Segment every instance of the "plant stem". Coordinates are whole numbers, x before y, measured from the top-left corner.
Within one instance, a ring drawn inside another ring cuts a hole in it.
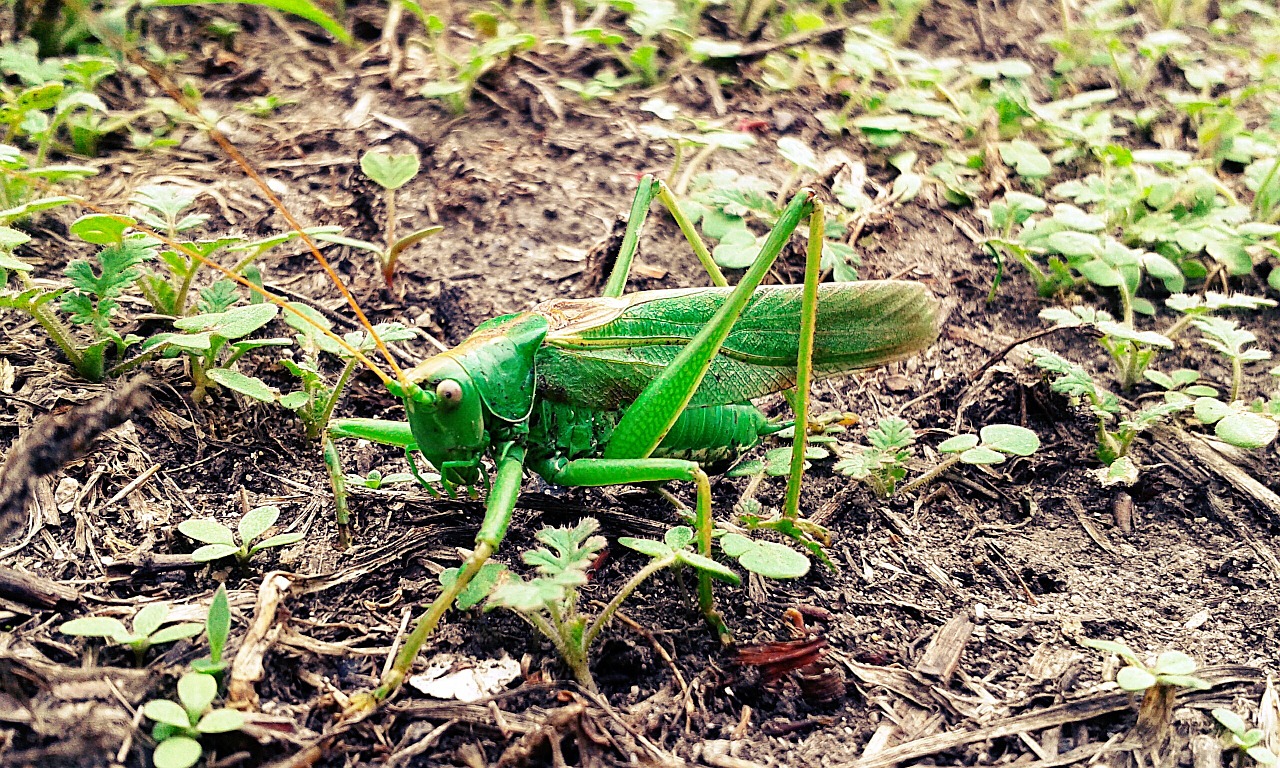
[[[386,220],[385,227],[385,249],[381,258],[382,262],[381,266],[385,276],[389,277],[388,273],[391,268],[390,253],[395,241],[396,219],[396,194],[394,189],[385,189]]]
[[[199,268],[200,262],[192,259],[184,276],[179,289],[175,297],[171,313],[178,317],[186,316],[186,307],[187,297],[195,275]]]
[[[955,465],[960,462],[960,455],[957,454],[950,457],[920,477],[905,486],[901,488],[901,493],[906,494],[934,480]]]
[[[1243,374],[1242,367],[1242,359],[1238,356],[1231,357],[1232,367],[1232,383],[1229,402],[1233,403],[1239,400],[1242,387],[1242,378]]]
[[[337,404],[346,385],[353,374],[359,361],[354,358],[349,358],[328,398],[316,422],[318,429],[323,430],[327,427]]]
[[[622,603],[645,581],[658,572],[671,566],[677,562],[674,554],[652,560],[649,564],[630,579],[610,601],[591,625],[585,634],[583,642],[584,648],[589,648],[599,634],[621,607]]]

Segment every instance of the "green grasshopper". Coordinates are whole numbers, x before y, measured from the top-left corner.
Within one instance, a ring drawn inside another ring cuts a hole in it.
[[[461,486],[489,486],[486,510],[470,556],[420,619],[375,690],[352,697],[345,715],[351,718],[370,711],[398,689],[424,643],[449,608],[499,546],[506,534],[526,469],[562,487],[691,481],[697,487],[694,520],[700,554],[710,556],[713,525],[708,471],[723,470],[783,424],[771,423],[750,400],[794,387],[796,436],[782,516],[762,524],[801,539],[818,530],[798,517],[810,380],[883,364],[926,348],[937,335],[937,304],[925,286],[913,282],[879,281],[818,285],[824,228],[823,207],[804,189],[788,203],[754,262],[732,289],[666,186],[650,177],[642,179],[617,259],[601,298],[551,301],[481,324],[465,342],[406,371],[400,369],[349,292],[293,216],[224,135],[207,124],[208,134],[248,175],[294,228],[347,300],[395,375],[389,376],[356,349],[324,328],[315,327],[378,375],[405,406],[406,422],[341,418],[333,423],[323,443],[341,526],[347,517],[344,477],[334,438],[362,438],[419,453],[437,470],[447,493]],[[623,294],[645,218],[656,196],[672,215],[712,279],[713,287]],[[804,286],[762,286],[762,281],[804,218],[810,221]],[[132,227],[207,265],[305,321],[314,323],[296,308],[186,246],[131,221]],[[709,572],[698,572],[699,605],[712,626],[726,642],[730,636],[714,605]],[[129,57],[193,115],[201,114],[174,83],[143,57]],[[487,458],[496,466],[491,484],[483,462]],[[99,207],[81,200],[83,208],[110,215]]]
[[[688,481],[696,485],[695,523],[700,554],[711,555],[712,527],[709,471],[722,470],[783,425],[770,422],[750,400],[795,387],[796,439],[784,511],[774,527],[793,534],[805,530],[797,514],[810,380],[892,362],[928,346],[937,335],[936,302],[920,283],[893,281],[817,284],[824,228],[822,205],[803,189],[784,210],[757,257],[736,287],[730,288],[664,184],[646,176],[641,182],[615,266],[601,298],[547,300],[527,311],[486,321],[455,349],[435,355],[387,385],[404,404],[407,420],[339,419],[330,428],[332,438],[361,438],[419,453],[439,472],[445,490],[489,484],[483,461],[490,458],[496,467],[476,545],[453,579],[421,617],[377,689],[352,700],[348,715],[366,712],[395,691],[443,615],[498,548],[508,528],[526,469],[560,486],[597,486]],[[657,195],[680,226],[711,277],[714,287],[640,292],[622,296],[645,216]],[[805,286],[762,286],[761,282],[805,216],[810,227]],[[714,608],[709,573],[699,572],[699,603],[711,626],[727,641],[729,633]],[[325,447],[336,498],[345,506],[342,469],[331,443]]]

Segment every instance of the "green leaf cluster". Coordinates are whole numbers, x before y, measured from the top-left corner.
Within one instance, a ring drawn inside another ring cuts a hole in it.
[[[304,532],[280,533],[259,541],[260,537],[276,524],[280,514],[279,508],[274,506],[264,506],[252,509],[239,520],[236,533],[221,523],[211,518],[201,518],[186,520],[179,524],[178,529],[182,534],[203,544],[191,555],[196,562],[210,562],[227,557],[234,556],[241,565],[247,564],[254,554],[266,548],[281,547],[296,543],[304,538]]]
[[[170,604],[159,602],[146,605],[136,612],[129,629],[116,618],[97,616],[74,619],[61,625],[58,630],[65,634],[86,637],[99,637],[129,648],[134,652],[139,664],[143,661],[146,652],[151,646],[169,643],[198,635],[204,628],[201,624],[190,622],[170,623],[166,626],[170,612]]]
[[[180,678],[177,685],[178,701],[157,699],[146,702],[141,713],[155,723],[152,730],[152,738],[158,742],[153,758],[155,768],[189,768],[197,763],[204,752],[199,740],[204,735],[227,733],[239,730],[245,725],[247,718],[243,712],[225,708],[212,708],[218,692],[218,682],[213,676],[191,671]]]
[[[892,496],[897,486],[906,477],[906,464],[913,454],[916,435],[909,423],[898,417],[884,417],[867,433],[866,438],[870,445],[842,453],[843,457],[833,468],[841,473],[867,483],[878,497],[885,498]]]

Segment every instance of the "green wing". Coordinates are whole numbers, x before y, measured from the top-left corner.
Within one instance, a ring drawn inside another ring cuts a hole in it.
[[[701,288],[637,293],[618,299],[560,300],[539,305],[532,310],[549,318],[552,327],[536,357],[539,393],[551,399],[604,410],[615,410],[628,406],[719,308],[731,288]],[[887,363],[927,347],[937,337],[937,302],[923,285],[903,280],[821,284],[814,354],[815,376],[820,378]],[[689,406],[737,403],[794,386],[802,286],[766,286],[758,289],[718,354]]]

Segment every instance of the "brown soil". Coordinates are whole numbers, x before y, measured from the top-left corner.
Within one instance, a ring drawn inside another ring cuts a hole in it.
[[[983,225],[927,187],[918,200],[863,234],[861,276],[923,279],[952,307],[941,338],[928,352],[888,368],[817,385],[815,409],[860,413],[856,434],[885,414],[912,421],[924,445],[997,421],[1025,425],[1042,436],[1041,452],[988,470],[958,469],[917,497],[881,501],[819,461],[810,476],[802,506],[832,530],[834,571],[818,567],[797,582],[750,581],[717,593],[740,645],[794,638],[784,612],[795,607],[826,642],[832,672],[847,679],[843,695],[823,697],[790,677],[772,684],[717,646],[702,624],[689,583],[661,575],[624,607],[639,631],[615,622],[594,654],[600,701],[578,691],[548,644],[505,611],[450,613],[427,652],[521,659],[524,683],[487,704],[440,703],[409,690],[373,717],[324,741],[323,765],[436,765],[553,760],[536,736],[558,721],[569,763],[687,760],[718,766],[852,764],[865,752],[951,730],[978,729],[1059,704],[1103,697],[1101,657],[1074,640],[1122,637],[1141,654],[1179,648],[1206,664],[1249,665],[1177,717],[1177,738],[1208,732],[1205,702],[1257,701],[1263,677],[1279,671],[1276,613],[1280,518],[1200,462],[1171,435],[1143,444],[1143,480],[1127,492],[1102,489],[1090,476],[1092,425],[1011,355],[981,367],[1014,340],[1043,327],[1035,315],[1045,304],[1016,273],[987,304],[994,267],[963,231]],[[151,405],[85,457],[36,487],[33,523],[0,548],[0,564],[59,582],[77,592],[73,600],[38,610],[0,593],[0,713],[0,764],[111,764],[128,734],[125,765],[149,764],[151,747],[127,707],[172,691],[172,678],[205,649],[183,641],[154,658],[146,673],[111,671],[107,688],[84,667],[129,667],[130,654],[58,634],[61,621],[91,612],[128,617],[140,598],[164,597],[200,616],[218,582],[226,580],[236,614],[229,655],[240,649],[268,571],[291,573],[257,690],[261,744],[244,735],[212,740],[219,765],[260,766],[293,754],[331,728],[344,696],[374,683],[405,616],[429,601],[479,523],[479,502],[436,502],[420,492],[357,492],[356,547],[337,552],[324,464],[287,413],[220,393],[193,405],[177,363],[157,364]],[[643,93],[582,105],[564,90],[554,108],[539,91],[575,62],[518,62],[492,79],[467,115],[455,119],[417,96],[412,69],[388,78],[391,61],[376,43],[354,57],[246,11],[236,53],[221,56],[200,31],[209,14],[193,11],[160,15],[153,29],[218,111],[232,140],[267,174],[304,223],[341,225],[352,236],[378,240],[382,202],[358,172],[357,157],[371,147],[417,148],[424,171],[400,193],[401,231],[440,222],[446,230],[404,257],[394,291],[384,289],[371,259],[337,250],[336,267],[374,320],[398,319],[452,345],[483,320],[552,297],[584,297],[597,268],[587,254],[628,208],[638,176],[670,167],[671,150],[641,134]],[[263,236],[286,228],[244,178],[200,135],[186,132],[180,147],[153,154],[111,153],[84,193],[110,208],[161,177],[205,186],[212,224]],[[782,184],[790,171],[771,147],[784,134],[865,160],[874,179],[890,179],[882,157],[855,139],[831,140],[812,116],[824,98],[811,93],[767,94],[749,84],[725,90],[722,116],[699,78],[682,74],[660,92],[685,112],[726,121],[761,118],[769,125],[756,150],[713,158]],[[7,447],[39,418],[105,391],[77,380],[28,323],[7,313],[0,322],[0,446]],[[501,558],[512,565],[540,527],[595,515],[607,537],[658,534],[678,518],[662,498],[634,489],[567,491],[528,482]],[[1027,42],[1053,23],[1056,4],[1024,3],[986,11],[980,39],[968,3],[936,3],[925,13],[916,46],[934,55],[1044,60],[1044,49]],[[1134,712],[1123,706],[1084,717],[1007,731],[902,758],[947,764],[1040,763],[1130,732]],[[170,568],[152,557],[192,551],[174,526],[195,515],[233,521],[243,507],[271,503],[283,508],[282,527],[309,532],[302,544],[263,554],[247,569]],[[671,221],[653,215],[638,259],[655,278],[633,279],[632,290],[703,284],[696,262]],[[342,302],[307,258],[297,254],[267,264],[267,282],[343,314]],[[344,414],[397,417],[398,404],[365,372],[344,399]],[[644,560],[615,544],[584,597],[605,600]],[[65,214],[40,220],[40,268],[54,270],[65,260]],[[404,470],[396,451],[347,445],[349,469]],[[270,119],[250,118],[232,105],[260,91],[298,100]],[[1042,342],[1080,361],[1096,362],[1092,341],[1059,332]],[[1280,466],[1273,449],[1240,460],[1245,471],[1266,484]],[[721,478],[714,482],[717,509],[727,514],[746,482]],[[122,109],[150,87],[129,82],[107,97]],[[248,362],[259,375],[284,384],[265,353]],[[931,665],[950,647],[960,653],[957,668],[940,672]],[[781,482],[766,482],[759,496],[767,506],[781,503]],[[426,338],[404,345],[413,361],[432,353]],[[451,725],[416,752],[403,752],[444,722]],[[783,110],[796,117],[783,133],[773,126]],[[939,158],[937,147],[921,146],[923,165]],[[779,270],[789,280],[800,274],[795,260]],[[923,448],[912,470],[936,458]]]

